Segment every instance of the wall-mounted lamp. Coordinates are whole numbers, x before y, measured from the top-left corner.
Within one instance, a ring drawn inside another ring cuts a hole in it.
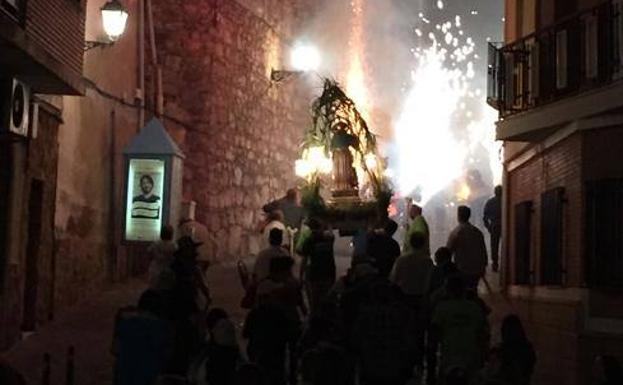
[[[319,52],[316,47],[308,44],[297,44],[293,49],[290,56],[290,64],[294,70],[277,70],[273,69],[271,72],[271,81],[276,82],[280,82],[290,77],[300,75],[307,72],[316,71],[320,65],[321,57]]]
[[[101,9],[101,13],[103,28],[107,38],[107,40],[101,41],[86,41],[84,50],[86,51],[98,47],[109,46],[115,43],[121,36],[124,32],[126,27],[128,17],[128,13],[124,6],[120,2],[119,0],[109,0]]]

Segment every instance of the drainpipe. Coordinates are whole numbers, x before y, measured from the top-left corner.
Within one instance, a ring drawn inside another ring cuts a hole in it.
[[[156,47],[152,2],[151,0],[146,0],[148,22],[150,43],[152,57],[151,58],[153,71],[155,78],[154,101],[155,113],[157,117],[161,117],[163,114],[163,105],[162,74],[162,70],[158,62]]]
[[[139,11],[138,20],[138,56],[139,60],[138,77],[138,91],[137,95],[140,103],[137,133],[145,124],[145,51],[145,0],[138,0],[138,7]]]
[[[109,221],[108,225],[109,247],[109,281],[114,282],[117,275],[117,265],[116,224],[117,220],[116,209],[117,211],[116,202],[116,113],[113,108],[110,113],[110,129],[109,148],[110,154],[109,175],[110,179],[109,188]]]

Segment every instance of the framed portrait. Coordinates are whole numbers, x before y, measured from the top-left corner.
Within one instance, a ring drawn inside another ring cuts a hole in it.
[[[157,159],[129,159],[129,166],[126,197],[125,230],[125,239],[132,241],[153,241],[159,238],[163,217],[163,211],[165,175],[165,161]]]

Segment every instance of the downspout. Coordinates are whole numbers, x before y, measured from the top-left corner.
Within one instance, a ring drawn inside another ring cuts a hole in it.
[[[150,43],[152,58],[151,56],[153,70],[155,79],[154,101],[155,113],[157,117],[162,117],[164,110],[163,104],[162,71],[158,62],[155,37],[155,30],[153,16],[152,0],[146,0]]]
[[[138,3],[139,12],[138,19],[138,56],[139,60],[138,75],[138,91],[137,96],[139,103],[139,111],[137,132],[139,132],[145,124],[145,4],[145,0],[139,0]]]
[[[115,282],[118,270],[116,228],[117,217],[116,212],[117,209],[116,204],[116,113],[113,107],[110,113],[110,133],[109,146],[110,156],[109,173],[110,177],[109,190],[109,221],[108,225],[109,247],[109,254],[110,258],[109,269],[109,278],[110,282]]]

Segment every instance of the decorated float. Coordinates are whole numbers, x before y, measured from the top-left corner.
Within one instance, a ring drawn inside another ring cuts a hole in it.
[[[392,195],[392,189],[384,174],[386,162],[379,155],[377,147],[377,138],[370,130],[367,123],[351,100],[335,81],[325,79],[323,93],[312,103],[312,125],[306,133],[301,148],[301,157],[295,163],[296,174],[302,178],[301,200],[309,215],[324,221],[340,231],[342,235],[352,234],[357,230],[386,219]]]

